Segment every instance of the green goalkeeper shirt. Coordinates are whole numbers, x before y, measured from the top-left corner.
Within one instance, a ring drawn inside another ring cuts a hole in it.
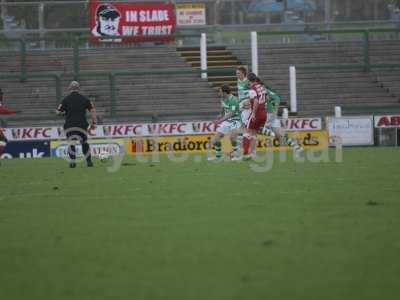
[[[230,95],[227,99],[221,98],[221,107],[222,111],[221,112],[222,116],[226,116],[229,113],[233,112],[235,114],[231,117],[226,121],[240,121],[241,119],[239,105],[240,101],[239,101],[238,97],[234,96],[235,95]]]
[[[248,80],[246,79],[242,80],[237,80],[238,96],[240,102],[248,98],[249,88],[250,90],[250,84]]]

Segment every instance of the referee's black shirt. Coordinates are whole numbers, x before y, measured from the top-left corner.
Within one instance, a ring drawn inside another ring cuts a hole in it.
[[[87,129],[89,125],[86,118],[86,111],[91,110],[93,107],[91,101],[87,98],[76,91],[72,91],[68,96],[64,98],[61,104],[60,111],[65,111],[65,120],[64,129],[75,127],[81,128],[85,130]]]

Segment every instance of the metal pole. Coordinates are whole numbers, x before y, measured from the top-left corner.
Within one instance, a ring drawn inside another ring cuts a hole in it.
[[[325,0],[325,8],[324,6],[325,14],[325,24],[330,24],[331,20],[331,0]]]
[[[252,72],[258,75],[258,41],[257,32],[251,32],[251,48],[252,68]]]
[[[288,3],[287,0],[283,0],[283,23],[285,23],[286,25],[287,19],[286,21],[288,7]]]
[[[6,0],[1,0],[1,5],[2,3],[1,10],[1,17],[0,15],[1,19],[3,19],[4,20],[7,15],[8,11],[7,10],[7,6],[5,5],[6,1],[5,3]]]
[[[287,120],[289,117],[289,113],[287,108],[283,108],[282,117],[283,120]]]
[[[283,7],[284,11],[288,10],[288,0],[283,0]]]
[[[289,67],[290,81],[290,111],[292,114],[296,114],[297,112],[297,91],[296,74],[296,70],[295,66],[291,66]]]
[[[202,33],[201,36],[200,43],[200,47],[201,65],[201,69],[202,73],[201,74],[201,78],[206,79],[207,79],[207,56],[207,38],[205,33]]]
[[[335,106],[335,118],[341,118],[342,116],[342,111],[340,106]]]
[[[235,13],[236,11],[235,6],[235,2],[232,1],[231,4],[231,24],[234,25],[235,23]]]
[[[218,15],[219,17],[218,11],[219,1],[214,1],[213,10],[213,25],[217,25],[219,24],[219,20]]]
[[[41,41],[40,40],[41,48],[43,49],[45,48],[44,31],[45,28],[44,23],[44,4],[42,1],[39,5],[38,10],[38,21],[40,33],[40,37]]]

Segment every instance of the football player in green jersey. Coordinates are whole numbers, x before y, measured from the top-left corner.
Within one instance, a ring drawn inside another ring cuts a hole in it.
[[[239,156],[240,145],[237,141],[237,137],[240,131],[241,125],[241,120],[239,106],[240,103],[238,98],[232,94],[231,88],[227,85],[223,85],[219,90],[219,95],[221,98],[221,114],[217,120],[213,122],[219,125],[216,133],[212,140],[212,144],[214,145],[216,153],[215,157],[209,157],[208,160],[220,160],[222,157],[221,140],[225,135],[229,134],[234,156]]]
[[[278,135],[279,135],[281,127],[281,122],[278,118],[278,108],[280,104],[281,100],[281,97],[268,86],[265,86],[268,94],[266,105],[267,115],[267,122],[264,127],[262,131],[263,134],[269,136],[274,137],[276,136],[275,131],[277,131]]]
[[[268,115],[266,124],[262,130],[262,134],[267,136],[274,137],[278,138],[280,142],[293,148],[294,152],[299,152],[303,150],[296,140],[290,138],[285,130],[282,126],[281,121],[278,117],[278,108],[281,101],[281,97],[267,85],[266,87],[268,94],[268,99],[266,103],[267,115]]]
[[[250,83],[247,78],[247,74],[248,72],[246,67],[242,66],[238,66],[236,70],[238,96],[240,104],[241,117],[242,125],[241,131],[238,136],[238,143],[241,147],[243,138],[243,134],[245,130],[244,125],[247,121],[251,113],[251,105],[248,96],[250,88]],[[240,160],[241,156],[233,156],[231,160]],[[240,150],[237,151],[240,152]]]
[[[236,70],[237,83],[238,95],[239,101],[241,102],[247,99],[248,99],[248,95],[250,88],[250,84],[247,78],[247,69],[243,66],[239,66]]]
[[[247,78],[247,69],[243,66],[239,66],[236,70],[237,84],[238,96],[240,104],[241,115],[242,123],[243,123],[247,121],[251,113],[251,107],[250,102],[248,96],[250,88],[250,83]]]

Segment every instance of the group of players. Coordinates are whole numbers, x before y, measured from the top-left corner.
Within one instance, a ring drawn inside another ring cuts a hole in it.
[[[289,138],[282,125],[278,115],[278,108],[281,100],[280,96],[262,82],[256,74],[252,73],[247,73],[246,67],[240,66],[236,71],[238,96],[234,96],[229,85],[223,85],[219,90],[219,95],[221,98],[221,115],[213,122],[219,125],[217,132],[213,138],[212,143],[215,149],[215,156],[209,157],[208,160],[222,160],[222,147],[221,140],[225,135],[229,135],[233,150],[230,156],[231,160],[248,160],[252,159],[256,156],[257,140],[257,134],[261,134],[279,139],[281,145],[286,145],[292,147],[296,154],[303,150],[296,140]]]

